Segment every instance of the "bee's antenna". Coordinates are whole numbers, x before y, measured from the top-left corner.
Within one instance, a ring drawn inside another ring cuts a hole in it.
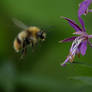
[[[55,28],[55,26],[51,25],[53,26],[41,26],[41,29],[44,31],[48,33],[49,32],[51,31],[47,31],[53,28]]]

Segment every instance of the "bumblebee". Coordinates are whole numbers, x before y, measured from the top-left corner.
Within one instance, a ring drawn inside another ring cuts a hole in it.
[[[42,32],[41,29],[35,26],[33,26],[29,27],[24,24],[20,21],[16,19],[13,20],[16,25],[23,29],[24,30],[20,32],[15,39],[13,45],[16,52],[20,52],[21,50],[23,57],[25,54],[28,46],[30,46],[34,47],[40,40],[44,41],[46,38],[46,34],[43,30]]]

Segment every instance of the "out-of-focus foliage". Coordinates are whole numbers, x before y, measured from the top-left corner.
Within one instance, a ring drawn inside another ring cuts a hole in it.
[[[83,57],[82,55],[80,59],[79,60],[76,56],[75,62],[81,62],[77,64],[69,64],[65,67],[61,67],[60,65],[65,59],[68,54],[69,49],[71,45],[71,42],[62,44],[58,43],[58,41],[70,36],[72,36],[72,32],[74,32],[74,31],[68,24],[65,20],[61,19],[60,20],[60,16],[65,16],[70,18],[78,22],[77,14],[78,8],[78,4],[83,0],[0,0],[0,92],[52,92],[68,92],[66,91],[75,92],[82,92],[80,91],[86,92],[92,90],[92,62],[92,49],[88,46],[87,54]],[[36,48],[34,52],[33,53],[31,48],[28,49],[28,53],[27,54],[22,61],[20,58],[20,54],[18,54],[14,51],[13,46],[13,41],[14,39],[21,30],[21,29],[17,27],[13,23],[11,19],[16,18],[24,22],[25,24],[30,25],[38,26],[39,27],[47,32],[47,38],[45,42],[40,42],[38,46]],[[88,33],[92,33],[92,20],[92,13],[89,13],[86,17],[82,16],[84,20],[86,23],[86,28]]]

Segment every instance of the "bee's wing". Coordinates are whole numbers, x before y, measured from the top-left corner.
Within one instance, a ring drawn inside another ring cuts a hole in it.
[[[22,29],[27,29],[29,27],[26,25],[21,21],[15,18],[12,19],[12,20],[16,26],[17,26]]]

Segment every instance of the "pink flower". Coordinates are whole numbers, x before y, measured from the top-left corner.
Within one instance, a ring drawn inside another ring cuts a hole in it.
[[[80,16],[84,14],[85,15],[89,13],[87,12],[92,12],[92,10],[88,9],[89,6],[92,2],[92,0],[84,0],[83,2],[79,4],[78,16],[80,17]]]
[[[87,42],[92,48],[91,42],[87,39],[92,38],[92,35],[88,35],[86,32],[85,28],[84,23],[83,21],[80,21],[80,23],[82,26],[82,28],[81,28],[72,20],[68,18],[64,17],[62,17],[66,20],[67,20],[70,25],[74,28],[76,32],[72,34],[74,34],[79,35],[77,36],[73,36],[73,37],[62,40],[59,42],[66,42],[73,41],[72,45],[70,49],[69,54],[63,64],[60,65],[64,66],[67,62],[71,62],[72,63],[76,54],[79,54],[77,55],[82,54],[84,56],[86,54],[87,46]]]
[[[89,10],[88,8],[89,6],[92,2],[92,0],[84,0],[81,4],[80,2],[78,13],[78,18],[82,26],[83,31],[86,31],[84,25],[84,23],[81,17],[81,15],[85,14],[84,15],[88,14],[88,12],[92,12],[92,10]]]

